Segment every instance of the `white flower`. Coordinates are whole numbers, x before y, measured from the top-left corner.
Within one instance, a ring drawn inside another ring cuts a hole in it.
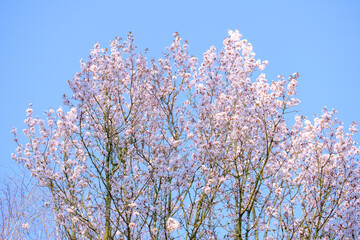
[[[23,223],[22,226],[22,228],[26,230],[30,228],[29,224],[27,223]]]
[[[12,134],[16,135],[17,133],[17,128],[13,128],[11,131]]]
[[[180,225],[178,221],[172,218],[169,218],[166,223],[167,231],[171,233],[172,232],[180,228]]]
[[[94,64],[90,67],[90,71],[91,71],[95,72],[97,70],[97,66]]]
[[[136,223],[132,222],[129,224],[129,226],[132,230],[133,229],[136,227]]]
[[[175,147],[176,147],[180,146],[183,142],[180,140],[175,140],[177,141],[173,141],[174,148]]]
[[[129,206],[131,208],[136,208],[137,206],[137,204],[135,203],[130,203]]]
[[[188,139],[193,139],[194,138],[194,134],[193,133],[189,133],[187,136]]]
[[[67,208],[66,211],[69,213],[73,213],[74,211],[74,207],[69,207],[71,208]]]
[[[211,188],[210,187],[206,187],[204,190],[205,194],[209,195],[211,192]]]
[[[229,30],[228,32],[229,36],[231,39],[232,40],[235,42],[241,41],[240,40],[242,36],[237,29],[235,31]]]
[[[27,116],[29,116],[33,113],[33,109],[29,107],[26,111],[27,112]]]

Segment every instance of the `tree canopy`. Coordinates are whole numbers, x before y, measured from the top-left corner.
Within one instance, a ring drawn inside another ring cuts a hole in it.
[[[64,97],[64,108],[46,110],[44,119],[34,116],[32,106],[27,109],[26,128],[23,133],[29,138],[25,144],[19,143],[13,158],[28,169],[41,185],[48,189],[60,236],[70,239],[315,239],[355,239],[360,233],[359,145],[352,137],[357,131],[355,122],[345,133],[342,123],[336,119],[336,111],[325,110],[312,121],[293,112],[299,101],[296,97],[298,73],[269,82],[263,72],[268,62],[257,59],[250,43],[237,31],[230,31],[219,52],[213,47],[205,52],[201,61],[189,54],[187,41],[183,42],[177,32],[170,47],[165,50],[163,58],[147,60],[146,53],[139,53],[130,33],[125,41],[115,37],[108,50],[96,43],[87,62],[81,61],[81,69],[69,83],[73,95]],[[285,120],[294,116],[293,125]]]

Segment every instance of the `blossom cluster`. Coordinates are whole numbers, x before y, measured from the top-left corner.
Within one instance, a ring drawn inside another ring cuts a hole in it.
[[[332,239],[351,238],[360,234],[360,176],[359,159],[360,149],[353,137],[357,130],[354,123],[346,134],[341,123],[336,118],[336,112],[326,110],[312,121],[297,115],[291,127],[285,120],[299,102],[295,97],[299,74],[295,73],[287,78],[279,76],[277,80],[269,81],[263,72],[268,62],[256,59],[251,45],[237,31],[230,31],[218,53],[214,46],[205,52],[202,61],[188,54],[188,42],[182,43],[179,35],[174,33],[174,40],[161,59],[148,61],[145,54],[138,53],[131,33],[124,42],[119,37],[112,41],[110,51],[96,43],[87,62],[81,61],[81,71],[68,83],[74,95],[65,98],[67,112],[62,108],[46,111],[46,121],[34,116],[32,106],[28,107],[25,133],[29,140],[24,146],[20,142],[13,158],[27,168],[51,194],[57,222],[65,235],[81,239],[171,239],[175,237],[195,239],[215,239],[219,237],[234,239],[264,238],[269,239]]]

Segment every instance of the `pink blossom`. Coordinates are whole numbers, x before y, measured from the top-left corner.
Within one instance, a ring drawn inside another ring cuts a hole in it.
[[[172,232],[179,229],[180,227],[180,225],[178,221],[173,218],[168,218],[168,219],[166,223],[167,231],[171,233]]]

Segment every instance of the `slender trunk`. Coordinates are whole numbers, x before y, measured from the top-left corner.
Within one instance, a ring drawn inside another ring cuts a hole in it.
[[[254,207],[253,206],[252,211],[254,224],[255,234],[255,240],[259,240],[259,233],[258,224],[256,218],[256,211]]]
[[[106,206],[105,215],[105,233],[104,240],[110,240],[111,238],[111,233],[110,218],[111,210],[110,212],[111,200],[110,195],[108,192],[106,197],[105,204],[105,208]]]
[[[110,240],[111,238],[111,223],[110,225],[111,217],[111,195],[110,197],[111,192],[110,175],[110,157],[107,157],[106,162],[106,168],[107,166],[106,175],[106,188],[107,194],[106,192],[105,207],[105,231],[104,240]]]

